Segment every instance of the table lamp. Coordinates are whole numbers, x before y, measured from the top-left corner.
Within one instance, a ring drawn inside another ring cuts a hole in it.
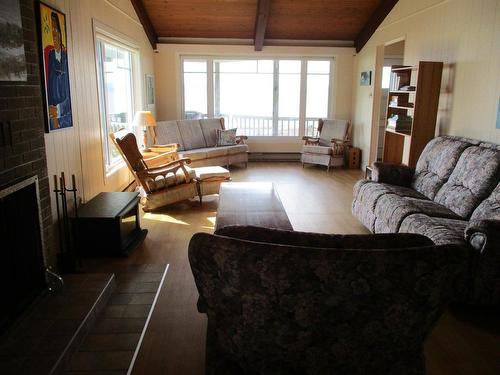
[[[153,115],[150,111],[137,111],[135,114],[133,124],[135,126],[143,128],[143,147],[146,148],[147,142],[147,132],[149,127],[153,128],[152,132],[153,134],[153,144],[156,144],[156,133],[154,127],[156,127],[156,122]]]

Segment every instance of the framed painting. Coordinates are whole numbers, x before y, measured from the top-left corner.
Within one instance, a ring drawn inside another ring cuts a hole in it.
[[[500,99],[499,97],[497,111],[496,128],[499,129],[500,129]]]
[[[41,2],[38,4],[38,23],[40,39],[40,49],[41,65],[44,87],[43,93],[44,93],[46,116],[46,131],[50,132],[62,129],[73,127],[72,110],[70,92],[70,85],[68,69],[68,56],[66,26],[66,18],[65,14]]]
[[[0,0],[0,81],[27,81],[27,76],[23,32],[20,4],[20,0]]]
[[[372,72],[370,71],[363,71],[362,73],[361,71],[360,84],[362,86],[370,86],[371,84],[371,78]]]
[[[152,106],[153,108],[155,103],[154,90],[154,76],[152,75],[146,74],[146,104],[150,110]]]

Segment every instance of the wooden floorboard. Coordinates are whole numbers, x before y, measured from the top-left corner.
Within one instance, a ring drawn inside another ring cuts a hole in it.
[[[204,374],[206,316],[198,313],[196,307],[197,294],[187,257],[187,246],[192,235],[197,232],[212,232],[217,208],[217,196],[205,198],[202,206],[196,201],[171,206],[159,213],[143,215],[142,226],[150,231],[143,245],[127,258],[114,260],[117,264],[170,264],[169,269],[135,364],[133,374]],[[363,176],[360,170],[332,170],[329,174],[321,167],[307,167],[303,169],[299,163],[255,162],[249,164],[247,169],[234,167],[231,171],[234,181],[274,181],[286,211],[295,230],[329,233],[367,233],[367,230],[351,215],[352,185]],[[466,310],[459,308],[447,311],[430,337],[425,347],[428,373],[433,375],[460,374],[500,374],[500,344],[498,312],[479,309]]]

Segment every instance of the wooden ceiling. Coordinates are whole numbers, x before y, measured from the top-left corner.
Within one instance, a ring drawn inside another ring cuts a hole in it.
[[[264,44],[308,44],[304,41],[320,41],[355,46],[359,51],[396,3],[398,0],[131,0],[154,48],[158,42],[172,42],[178,40],[188,40],[188,38],[225,40],[243,43],[247,41],[255,45],[255,50],[261,50]]]

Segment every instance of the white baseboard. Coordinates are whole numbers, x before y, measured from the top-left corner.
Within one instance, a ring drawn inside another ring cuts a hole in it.
[[[299,161],[300,159],[300,153],[249,153],[249,161]]]

